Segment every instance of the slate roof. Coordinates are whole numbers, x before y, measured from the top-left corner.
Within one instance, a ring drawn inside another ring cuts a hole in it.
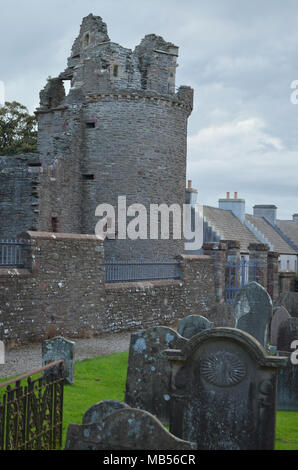
[[[256,227],[273,246],[274,250],[275,251],[281,254],[298,254],[278,233],[272,226],[271,224],[267,222],[265,218],[252,215],[246,214],[246,219]]]
[[[298,224],[297,224],[291,220],[277,220],[276,223],[279,228],[298,246]]]
[[[217,230],[220,234],[221,240],[235,240],[240,241],[240,251],[243,253],[248,253],[248,245],[251,243],[259,243],[259,241],[249,229],[243,224],[240,221],[233,213],[232,211],[216,208],[208,206],[204,206],[204,216],[211,226]]]

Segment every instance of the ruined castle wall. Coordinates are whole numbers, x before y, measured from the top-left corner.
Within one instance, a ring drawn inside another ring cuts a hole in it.
[[[128,206],[134,203],[141,203],[149,210],[149,204],[178,204],[183,205],[185,196],[186,159],[187,111],[180,107],[176,101],[158,98],[140,93],[133,95],[101,95],[84,109],[84,120],[95,121],[95,129],[85,129],[85,153],[82,165],[82,174],[94,175],[94,180],[83,183],[83,197],[82,228],[84,233],[94,233],[95,225],[98,220],[95,216],[95,209],[98,204],[109,203],[117,209],[118,196],[126,196]],[[110,240],[104,245],[107,259],[115,252],[119,259],[130,259],[142,255],[154,259],[161,259],[167,256],[174,257],[184,251],[184,241],[180,240],[138,240],[134,241]]]
[[[38,199],[39,219],[38,230],[53,232],[53,218],[59,233],[81,233],[81,187],[82,181],[80,165],[82,138],[82,123],[80,110],[71,108],[38,113],[39,129],[38,135],[39,139],[38,145],[43,166],[43,172],[40,176],[40,181]]]
[[[37,228],[38,224],[38,189],[40,166],[38,155],[19,155],[15,156],[0,156],[0,239],[15,239],[20,232],[24,230],[33,230]]]
[[[57,78],[50,80],[40,94],[40,107],[37,111],[38,119],[38,147],[45,172],[40,185],[39,230],[52,230],[51,223],[52,218],[59,221],[59,232],[94,233],[96,224],[95,209],[99,204],[108,203],[117,209],[118,196],[127,196],[127,205],[140,202],[149,210],[149,204],[179,204],[182,209],[185,197],[187,121],[193,107],[193,90],[189,87],[180,87],[176,94],[175,81],[178,52],[178,47],[153,34],[147,35],[133,51],[110,41],[106,25],[100,17],[90,15],[83,19],[79,37],[75,40],[66,70]],[[171,240],[174,231],[170,229],[170,240],[124,240],[118,239],[105,242],[106,256],[126,260],[143,256],[149,259],[173,258],[184,251],[183,235],[179,240]],[[63,80],[71,80],[71,88],[68,96],[64,97]],[[57,175],[49,179],[47,175],[55,164],[59,170]]]

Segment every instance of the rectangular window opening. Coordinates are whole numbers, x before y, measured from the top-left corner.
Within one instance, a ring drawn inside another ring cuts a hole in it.
[[[91,122],[86,122],[86,127],[92,129],[90,128],[95,128],[95,122],[93,122],[89,121]]]
[[[95,180],[95,175],[93,174],[84,174],[82,175],[84,180]]]
[[[113,76],[116,77],[118,76],[118,65],[114,65],[113,70]]]
[[[57,233],[58,231],[58,222],[59,222],[57,217],[52,217],[51,221],[52,231],[53,233]]]

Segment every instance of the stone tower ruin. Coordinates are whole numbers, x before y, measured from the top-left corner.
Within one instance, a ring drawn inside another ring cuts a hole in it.
[[[193,106],[193,89],[182,85],[176,93],[175,80],[178,52],[178,47],[153,34],[147,35],[133,51],[112,42],[109,38],[106,25],[100,17],[89,15],[83,19],[79,35],[73,45],[66,69],[56,78],[49,79],[47,84],[40,94],[40,106],[36,112],[38,119],[38,147],[43,171],[40,176],[39,193],[39,230],[94,234],[96,222],[95,209],[99,204],[108,203],[117,208],[118,196],[126,196],[127,204],[140,203],[149,209],[149,204],[183,204],[185,200],[187,122]],[[142,255],[148,259],[172,258],[184,252],[184,240],[125,240],[117,239],[117,225],[115,239],[106,239],[105,244],[106,258],[113,256],[121,260],[135,259]],[[71,81],[70,93],[65,94],[64,81]]]

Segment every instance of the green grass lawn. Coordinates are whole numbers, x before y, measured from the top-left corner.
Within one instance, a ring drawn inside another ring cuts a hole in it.
[[[298,412],[292,411],[277,411],[276,424],[276,433],[275,450],[298,450]]]
[[[126,376],[128,357],[128,352],[116,354],[76,362],[75,367],[75,383],[71,386],[65,386],[64,391],[64,407],[63,430],[63,448],[64,448],[68,424],[75,423],[81,424],[83,415],[89,407],[102,400],[111,399],[124,401],[124,395]],[[298,412],[292,412],[278,411],[276,423],[276,450],[298,450]]]
[[[83,415],[89,407],[100,401],[110,399],[124,401],[124,396],[128,357],[128,352],[120,353],[76,362],[75,367],[75,381],[74,385],[64,387],[64,396],[63,441],[65,443],[67,428],[69,423],[76,423],[81,424]]]

